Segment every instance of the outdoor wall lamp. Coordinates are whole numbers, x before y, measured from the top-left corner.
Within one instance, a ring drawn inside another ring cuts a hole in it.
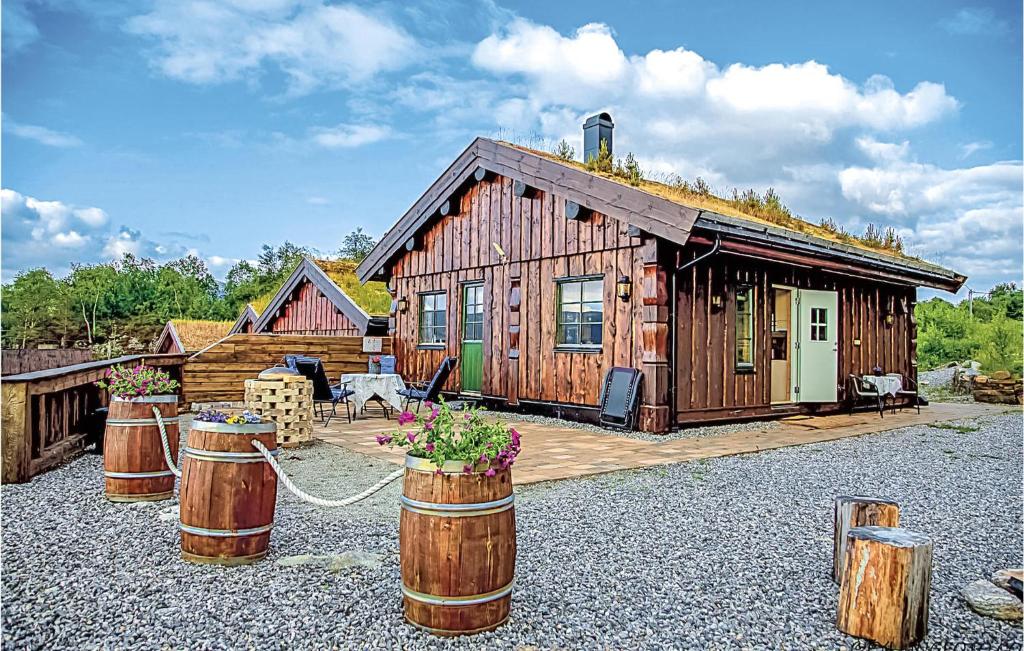
[[[721,295],[716,294],[711,296],[711,302],[713,307],[718,308],[722,308],[724,301]]]
[[[886,325],[892,326],[894,323],[894,315],[891,313],[887,313],[884,318],[884,321]]]
[[[616,286],[616,292],[618,297],[623,301],[627,301],[630,299],[631,295],[632,282],[629,276],[624,275],[619,277]]]
[[[408,308],[408,299],[404,297],[397,299],[397,311],[403,314],[407,312]]]

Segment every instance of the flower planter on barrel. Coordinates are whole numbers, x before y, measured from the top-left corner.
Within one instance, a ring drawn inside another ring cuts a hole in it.
[[[115,366],[107,370],[104,378],[95,384],[102,389],[108,390],[111,396],[103,443],[105,494],[108,500],[117,502],[157,501],[173,498],[175,477],[166,461],[157,420],[153,410],[157,408],[164,424],[172,459],[176,459],[179,442],[177,402],[179,397],[173,393],[179,386],[165,371],[143,365],[133,367]]]
[[[273,524],[277,489],[277,475],[258,450],[250,442],[257,439],[273,454],[277,454],[275,423],[235,423],[202,421],[201,414],[193,420],[186,445],[181,477],[180,503],[181,556],[185,560],[198,563],[233,565],[254,563],[266,556]]]
[[[511,467],[519,451],[519,433],[499,421],[484,418],[477,409],[454,413],[442,401],[437,405],[423,403],[432,410],[425,417],[403,412],[397,419],[402,428],[414,422],[419,431],[402,431],[376,437],[379,444],[408,448],[400,515],[400,545],[403,609],[407,622],[437,635],[454,636],[494,630],[508,620],[514,580],[516,537]]]

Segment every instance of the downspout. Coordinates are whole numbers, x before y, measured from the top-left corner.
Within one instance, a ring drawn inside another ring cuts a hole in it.
[[[676,393],[678,386],[677,378],[678,368],[678,349],[677,345],[678,329],[678,305],[677,286],[679,274],[700,262],[713,256],[719,252],[721,245],[721,235],[717,235],[711,250],[702,255],[677,267],[674,271],[671,278],[670,300],[671,300],[672,327],[670,335],[671,357],[670,388],[670,395],[673,402],[673,412],[677,401]],[[674,424],[678,427],[678,421]]]

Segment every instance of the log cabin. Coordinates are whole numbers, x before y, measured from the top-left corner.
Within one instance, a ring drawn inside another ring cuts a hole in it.
[[[381,336],[387,333],[387,315],[392,298],[383,283],[360,284],[354,273],[355,263],[347,261],[303,259],[253,321],[250,332],[259,334],[268,333],[304,335],[353,336]],[[245,327],[243,322],[246,312],[242,313],[235,325]]]
[[[229,334],[248,334],[252,333],[255,322],[258,318],[259,314],[254,307],[252,303],[247,303],[245,307],[230,329]]]
[[[399,372],[408,380],[427,380],[445,356],[461,358],[445,389],[517,409],[537,409],[564,417],[595,419],[602,380],[610,367],[634,367],[643,373],[639,429],[661,433],[686,424],[830,411],[843,407],[848,375],[869,373],[876,367],[916,379],[916,288],[926,287],[955,292],[967,278],[947,269],[789,216],[775,220],[739,211],[734,204],[679,187],[642,180],[632,184],[574,161],[485,138],[477,138],[398,220],[356,270],[362,281],[385,281],[394,298],[390,322]],[[584,124],[584,161],[600,157],[599,142],[611,151],[613,122],[601,113]]]
[[[170,353],[180,354],[197,352],[229,335],[233,324],[227,321],[194,320],[176,319],[167,321],[154,346],[154,352],[159,354]]]

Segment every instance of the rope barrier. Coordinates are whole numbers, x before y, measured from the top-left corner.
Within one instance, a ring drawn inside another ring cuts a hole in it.
[[[163,419],[158,407],[154,406],[152,407],[161,437],[162,446],[166,465],[176,477],[180,478],[182,474],[172,457]]]
[[[271,453],[260,441],[253,439],[251,443],[271,466],[284,486],[297,497],[302,500],[315,505],[328,508],[349,506],[366,498],[377,492],[405,474],[405,468],[400,469],[389,475],[370,488],[354,496],[341,500],[327,500],[310,495],[297,487],[285,473]]]

